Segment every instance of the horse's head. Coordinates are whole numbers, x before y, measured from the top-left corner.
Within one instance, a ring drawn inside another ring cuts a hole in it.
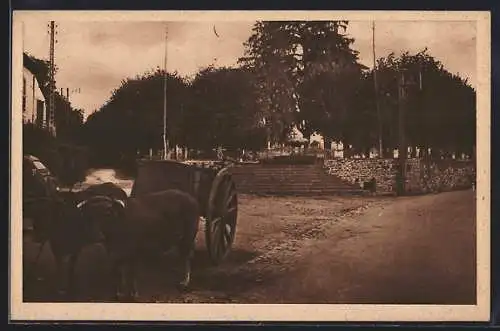
[[[102,242],[108,237],[116,224],[122,219],[125,206],[125,202],[121,200],[115,199],[107,196],[97,195],[91,197],[76,204],[76,207],[80,214],[80,216],[85,224],[89,233],[90,239],[95,242]]]

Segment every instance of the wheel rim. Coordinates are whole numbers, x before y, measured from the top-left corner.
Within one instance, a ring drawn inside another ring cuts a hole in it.
[[[214,264],[218,264],[227,256],[234,241],[237,218],[237,196],[235,186],[230,177],[226,174],[218,186],[217,193],[213,202],[212,210],[207,223],[206,234],[207,245],[210,257]]]

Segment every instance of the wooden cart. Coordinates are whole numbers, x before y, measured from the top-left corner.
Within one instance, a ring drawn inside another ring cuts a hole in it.
[[[223,163],[213,162],[209,165],[205,164],[189,164],[168,160],[143,160],[138,163],[137,176],[131,191],[131,197],[138,196],[152,192],[168,189],[178,189],[192,194],[199,202],[202,214],[205,220],[205,240],[211,262],[217,266],[229,253],[235,237],[238,209],[238,199],[235,184],[228,169]]]

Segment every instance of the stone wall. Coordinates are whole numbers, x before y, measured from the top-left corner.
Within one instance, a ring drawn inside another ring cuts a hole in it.
[[[475,165],[473,161],[447,160],[428,161],[416,158],[417,159],[408,159],[406,167],[406,178],[405,185],[407,193],[412,194],[447,191],[470,188],[475,180]],[[374,178],[376,182],[376,191],[379,193],[395,193],[397,189],[398,165],[398,159],[333,159],[325,160],[324,164],[325,170],[329,174],[338,176],[342,179],[351,183],[360,183],[367,182]]]
[[[439,192],[456,190],[470,188],[475,180],[475,165],[473,161],[449,160],[427,161],[420,159],[410,159],[407,166],[406,186],[409,193],[420,193]]]
[[[337,176],[351,183],[361,183],[369,181],[373,178],[375,178],[377,192],[395,192],[396,188],[397,163],[392,159],[332,159],[330,160],[325,160],[325,169],[329,174]]]

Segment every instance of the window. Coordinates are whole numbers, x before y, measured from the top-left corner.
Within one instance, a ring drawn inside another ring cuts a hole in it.
[[[23,114],[26,110],[26,79],[27,78],[23,77],[22,95],[22,108]]]
[[[41,127],[43,126],[44,122],[44,102],[40,100],[37,100],[36,107],[37,107],[36,112],[36,124]]]

